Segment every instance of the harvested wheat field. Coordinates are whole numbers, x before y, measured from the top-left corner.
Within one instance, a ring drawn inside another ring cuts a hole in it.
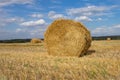
[[[81,57],[61,57],[49,56],[45,48],[43,43],[32,44],[28,43],[24,43],[6,44],[0,44],[0,80],[120,80],[120,40],[111,40],[109,41],[106,40],[102,41],[93,41],[92,44],[87,53],[88,54]]]

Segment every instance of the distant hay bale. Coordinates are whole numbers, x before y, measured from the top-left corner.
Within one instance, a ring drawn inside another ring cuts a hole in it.
[[[33,38],[32,40],[31,38],[31,43],[42,43],[42,40],[37,38]]]
[[[60,19],[56,20],[50,25],[46,31],[44,36],[45,40],[45,44],[48,52],[50,55],[57,56],[76,56],[78,57],[84,55],[90,46],[91,44],[92,39],[89,31],[80,23],[72,20],[63,19]]]
[[[110,39],[112,38],[107,38],[108,41],[112,40]]]

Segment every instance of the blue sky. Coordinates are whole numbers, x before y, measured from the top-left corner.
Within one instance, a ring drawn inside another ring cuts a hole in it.
[[[116,35],[120,35],[120,0],[0,0],[0,39],[13,39],[20,38],[18,39],[25,38],[43,38],[44,34],[45,31],[50,23],[56,19],[61,18],[72,19],[83,23],[91,32],[92,36],[97,36]]]

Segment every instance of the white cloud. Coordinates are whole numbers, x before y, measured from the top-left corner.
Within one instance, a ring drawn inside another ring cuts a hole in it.
[[[10,18],[6,19],[6,22],[9,23],[18,22],[19,23],[25,20],[23,18],[15,17],[14,18]]]
[[[95,35],[99,36],[112,35],[120,35],[120,24],[116,24],[118,25],[114,25],[110,27],[107,27],[107,26],[95,28],[94,30],[90,30],[92,31],[92,35],[93,35],[97,36]]]
[[[18,36],[19,34],[18,38],[19,36],[20,38],[20,33],[21,35],[24,34],[24,36],[28,37],[32,38],[33,37],[39,38],[43,38],[43,35],[46,29],[47,25],[43,25],[42,27],[31,27],[33,28],[25,27],[17,28],[14,33],[16,33]],[[26,35],[27,35],[28,36],[26,36]]]
[[[36,18],[43,18],[45,16],[43,14],[39,14],[35,13],[31,15],[31,17]]]
[[[65,18],[67,17],[62,14],[58,14],[54,11],[50,11],[48,14],[48,17],[51,19],[56,19],[61,18]]]
[[[40,19],[35,21],[30,21],[24,22],[19,25],[23,26],[34,26],[45,25],[46,23],[44,19]]]
[[[14,24],[19,23],[20,23],[24,21],[24,19],[19,17],[8,18],[4,17],[0,17],[0,26],[5,26],[11,23],[16,23]]]
[[[78,21],[92,21],[92,19],[86,16],[79,16],[81,17],[76,17],[75,20]]]
[[[101,16],[104,17],[102,16],[108,17],[113,15],[113,14],[112,10],[117,7],[119,7],[115,5],[111,6],[96,6],[92,5],[90,6],[83,7],[77,8],[71,8],[66,10],[66,14],[71,17],[78,21],[100,21],[104,19],[100,18]]]
[[[32,4],[33,0],[3,0],[1,1],[0,2],[0,7],[7,6],[13,4]]]
[[[17,28],[15,31],[16,33],[27,32],[27,29],[25,28]]]
[[[120,24],[116,25],[112,26],[115,28],[120,28]]]
[[[59,0],[50,0],[53,2],[51,3],[57,4],[61,4],[61,1]]]
[[[38,29],[32,30],[30,32],[30,35],[34,36],[38,35],[36,36],[43,35],[44,31],[45,33],[46,28],[42,28]]]
[[[89,16],[93,16],[101,14],[104,15],[103,13],[107,11],[109,11],[117,6],[86,6],[88,7],[76,8],[67,9],[67,14],[70,15],[76,16],[81,15]]]
[[[21,39],[19,38],[23,39],[24,37],[24,39],[29,38],[31,37],[29,33],[27,32],[16,32],[14,29],[13,31],[9,30],[4,30],[6,29],[2,30],[0,28],[0,40],[11,39]],[[13,35],[14,35],[14,36],[13,37]]]
[[[21,32],[22,29],[18,28],[17,30],[16,28],[16,32]]]
[[[61,6],[57,5],[53,5],[48,8],[53,9],[58,9],[63,8]]]
[[[96,19],[99,21],[100,21],[103,19],[101,18]]]

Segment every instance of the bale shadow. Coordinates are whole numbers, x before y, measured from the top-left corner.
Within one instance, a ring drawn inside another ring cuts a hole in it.
[[[96,52],[95,50],[88,50],[85,54],[80,56],[81,57],[85,56],[90,55]]]

